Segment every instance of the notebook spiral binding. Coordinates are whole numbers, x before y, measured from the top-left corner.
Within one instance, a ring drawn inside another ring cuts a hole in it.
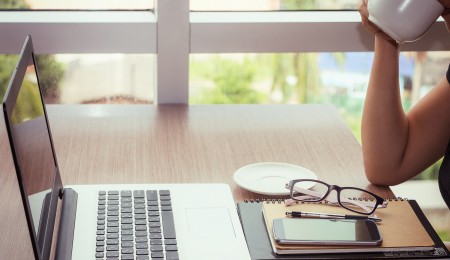
[[[271,204],[280,203],[278,204],[284,203],[285,199],[277,199],[263,198],[261,199],[247,199],[243,201],[246,203],[273,203]],[[397,197],[395,198],[384,198],[385,201],[405,201],[409,200],[407,198]],[[334,204],[327,201],[314,202],[310,202],[298,201],[295,203],[300,204],[316,203],[321,204]],[[366,201],[370,200],[372,199],[356,198],[349,198],[353,200]]]

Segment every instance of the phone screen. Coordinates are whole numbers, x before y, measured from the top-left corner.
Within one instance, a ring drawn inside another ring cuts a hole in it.
[[[321,242],[328,242],[336,244],[340,244],[339,241],[343,244],[363,243],[374,244],[379,243],[380,237],[375,223],[371,221],[359,220],[342,220],[320,219],[310,219],[283,218],[274,220],[274,234],[278,242],[293,242],[303,242],[307,243],[309,241],[320,243]]]

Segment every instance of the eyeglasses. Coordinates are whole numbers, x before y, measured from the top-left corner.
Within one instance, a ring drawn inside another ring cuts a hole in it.
[[[346,209],[354,212],[366,215],[372,215],[377,208],[383,208],[387,207],[387,201],[375,194],[366,190],[354,187],[342,187],[335,185],[330,185],[321,181],[309,179],[299,179],[295,180],[291,180],[285,187],[290,190],[290,199],[285,201],[285,205],[291,205],[297,201],[306,202],[315,202],[326,201],[335,205],[337,204]],[[332,189],[336,191],[335,195],[331,194]],[[307,189],[313,186],[313,190]]]

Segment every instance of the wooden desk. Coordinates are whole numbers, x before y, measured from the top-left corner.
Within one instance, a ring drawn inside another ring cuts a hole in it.
[[[334,184],[364,188],[389,198],[394,196],[389,188],[370,185],[365,177],[360,146],[333,106],[329,105],[197,105],[193,106],[173,105],[152,106],[148,105],[48,105],[48,112],[63,183],[70,184],[143,183],[199,183],[222,182],[230,185],[236,202],[247,199],[268,198],[242,189],[233,182],[233,173],[242,166],[259,162],[287,162],[305,167],[316,173],[321,180]],[[29,259],[32,254],[11,155],[4,123],[1,117],[0,136],[0,199],[2,207],[0,211],[0,256],[12,259]],[[22,247],[15,246],[18,240]]]

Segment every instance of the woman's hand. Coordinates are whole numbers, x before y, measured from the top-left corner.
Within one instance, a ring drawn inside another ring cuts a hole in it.
[[[441,15],[445,21],[446,23],[447,30],[450,32],[450,0],[438,0],[445,8],[444,12]]]
[[[395,46],[399,45],[396,41],[384,32],[374,24],[368,19],[369,15],[368,9],[367,6],[368,0],[360,0],[358,10],[361,16],[362,25],[370,32],[374,33],[376,36],[380,36],[382,38]],[[444,0],[446,1],[450,3],[450,0]]]

